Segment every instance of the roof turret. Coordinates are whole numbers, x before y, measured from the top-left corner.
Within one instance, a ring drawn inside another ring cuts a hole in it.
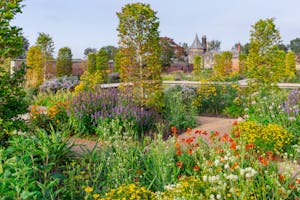
[[[203,49],[202,45],[199,40],[198,36],[196,33],[195,39],[190,48],[193,49]]]

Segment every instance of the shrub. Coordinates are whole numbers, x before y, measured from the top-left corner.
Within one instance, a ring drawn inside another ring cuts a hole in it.
[[[68,142],[64,137],[62,133],[54,132],[54,131],[49,135],[45,132],[41,130],[36,130],[33,135],[20,135],[13,137],[10,143],[10,147],[5,150],[0,149],[0,163],[1,168],[0,179],[0,193],[2,198],[7,199],[60,199],[61,192],[60,183],[64,177],[61,173],[65,162],[67,162],[72,156],[71,152],[68,146]]]
[[[134,128],[140,135],[144,131],[148,131],[154,126],[154,122],[158,115],[155,111],[135,105],[131,100],[132,100],[131,94],[123,95],[123,96],[115,89],[99,89],[94,92],[81,92],[72,98],[70,102],[69,111],[73,126],[77,132],[84,133],[94,133],[95,129],[100,122],[105,119],[114,119],[118,118],[124,121],[134,122]]]
[[[275,124],[269,124],[265,126],[257,124],[257,123],[249,121],[250,122],[243,122],[238,125],[235,129],[234,132],[240,134],[247,144],[253,144],[259,148],[265,150],[270,150],[278,152],[283,152],[291,143],[293,139],[293,135],[286,130],[280,126]]]
[[[169,123],[169,127],[173,126],[177,127],[179,131],[182,131],[189,127],[194,127],[196,124],[196,120],[194,116],[195,114],[195,109],[192,105],[192,101],[195,95],[195,90],[192,88],[177,86],[169,88],[165,91],[164,102],[165,106],[164,117],[168,122]]]
[[[193,101],[193,105],[197,108],[198,112],[199,113],[222,114],[229,114],[230,116],[234,115],[235,116],[239,115],[242,110],[240,109],[241,105],[241,103],[237,101],[237,87],[234,85],[201,85],[197,90],[196,97]]]
[[[26,113],[28,105],[28,103],[25,98],[26,94],[24,90],[22,85],[24,82],[25,69],[25,65],[23,63],[20,69],[16,71],[12,76],[7,72],[4,71],[2,67],[0,67],[0,122],[1,120],[0,127],[0,135],[1,145],[3,145],[8,138],[11,131],[16,130],[20,130],[18,129],[24,128],[24,120],[20,119],[18,115]]]
[[[79,84],[79,81],[77,77],[76,76],[68,77],[64,76],[66,77],[55,78],[46,81],[39,87],[40,91],[45,92],[46,92],[50,91],[55,93],[56,92],[63,89],[71,91]]]
[[[154,199],[155,195],[152,191],[148,190],[144,187],[140,187],[135,185],[136,184],[131,184],[127,185],[123,185],[115,189],[110,190],[110,191],[105,194],[105,198],[101,198],[101,200],[104,199],[102,200],[108,199],[106,200],[113,199],[135,199],[139,200]]]

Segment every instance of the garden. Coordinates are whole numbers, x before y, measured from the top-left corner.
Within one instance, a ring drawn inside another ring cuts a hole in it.
[[[140,3],[126,4],[117,15],[120,21],[118,28],[120,41],[117,64],[122,82],[119,86],[103,87],[102,83],[107,83],[108,71],[99,60],[96,69],[90,66],[80,78],[63,76],[40,82],[36,80],[37,72],[32,68],[23,64],[11,75],[0,66],[0,200],[51,199],[121,200],[138,199],[170,200],[175,199],[203,200],[210,199],[250,199],[275,200],[284,199],[299,200],[300,192],[300,90],[279,88],[276,84],[289,76],[296,77],[295,67],[281,68],[286,56],[271,43],[262,48],[268,50],[266,54],[258,55],[257,43],[265,38],[257,32],[271,28],[266,38],[276,38],[278,34],[272,19],[261,20],[254,24],[250,40],[252,47],[243,67],[239,72],[229,72],[226,62],[226,56],[220,58],[213,72],[202,71],[196,72],[209,81],[235,80],[237,76],[246,76],[249,80],[246,87],[241,87],[234,81],[229,84],[202,84],[196,87],[180,85],[163,88],[157,47],[158,43],[158,19],[149,4]],[[6,52],[0,51],[1,61],[8,57],[13,57],[21,53],[18,34],[11,34],[16,31],[16,27],[11,27],[9,22],[17,12],[21,12],[20,0],[12,4],[1,3],[8,13],[3,26],[7,26],[6,36],[12,38],[2,45],[8,48]],[[236,119],[230,132],[207,131],[196,128],[200,125],[197,119],[198,115],[205,115]],[[141,22],[147,34],[145,38],[131,28],[132,18],[137,18],[142,16],[146,18]],[[96,144],[91,147],[77,143],[78,139],[90,141]],[[137,43],[131,44],[127,41],[128,35],[136,36]]]

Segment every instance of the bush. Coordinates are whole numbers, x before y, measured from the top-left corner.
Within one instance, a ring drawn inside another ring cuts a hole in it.
[[[134,124],[133,130],[134,129],[140,134],[149,130],[154,127],[155,120],[158,119],[158,115],[155,111],[142,107],[135,105],[132,101],[132,97],[129,93],[126,96],[119,93],[117,89],[99,89],[94,92],[81,92],[79,93],[71,99],[69,109],[67,112],[70,113],[71,122],[76,132],[94,134],[95,130],[99,123],[102,123],[102,120],[109,119],[119,119],[122,121],[133,122]]]
[[[66,77],[55,78],[46,81],[39,87],[41,92],[46,92],[50,91],[55,93],[56,92],[59,90],[63,90],[62,89],[70,91],[74,90],[75,88],[79,83],[79,81],[77,77],[76,76],[68,77],[64,76]]]
[[[192,105],[192,102],[195,95],[195,90],[192,88],[177,86],[169,88],[165,92],[164,101],[165,105],[164,118],[168,121],[169,127],[176,126],[180,132],[181,131],[182,131],[189,127],[194,127],[196,124],[195,113],[195,109]]]
[[[241,138],[248,144],[254,144],[256,147],[265,151],[269,150],[277,152],[282,152],[287,149],[292,142],[293,140],[293,135],[286,130],[280,126],[275,124],[269,124],[265,126],[257,124],[257,123],[249,121],[250,122],[243,122],[236,126],[234,130],[235,134],[240,134]]]
[[[235,117],[241,114],[240,112],[242,111],[240,102],[236,101],[238,92],[236,86],[232,85],[201,85],[197,90],[196,97],[193,102],[193,105],[197,108],[199,115],[200,113],[219,114],[228,114],[229,116],[233,116]]]
[[[7,199],[60,199],[61,191],[60,184],[64,177],[62,173],[64,164],[70,160],[72,156],[70,149],[68,147],[68,142],[64,137],[62,133],[54,132],[54,131],[49,135],[45,132],[41,130],[36,130],[33,135],[20,135],[13,137],[10,143],[10,147],[5,150],[0,149],[0,193],[2,198]]]
[[[11,131],[16,130],[23,129],[25,126],[24,120],[20,119],[18,115],[26,113],[28,105],[28,103],[25,98],[26,94],[24,90],[22,85],[24,82],[25,69],[26,65],[22,64],[19,70],[15,71],[15,72],[12,76],[8,73],[4,71],[2,67],[0,67],[0,122],[1,120],[0,127],[0,135],[1,145],[3,145],[8,138]]]

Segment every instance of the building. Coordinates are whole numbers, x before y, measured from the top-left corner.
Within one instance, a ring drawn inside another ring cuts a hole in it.
[[[211,69],[213,66],[215,52],[211,52],[207,51],[207,40],[205,35],[203,36],[202,37],[202,42],[200,42],[200,41],[197,34],[196,34],[195,38],[192,44],[189,49],[188,54],[188,63],[190,64],[194,64],[194,58],[196,55],[202,57],[202,67],[205,68]]]
[[[79,76],[83,74],[87,67],[86,61],[85,60],[77,59],[72,59],[72,75],[75,76]],[[56,73],[56,60],[47,60],[45,64],[45,69],[46,67],[45,74],[45,79],[50,79],[55,77]],[[15,59],[11,61],[11,75],[14,71],[14,70],[18,68],[23,62],[26,63],[26,59]]]

